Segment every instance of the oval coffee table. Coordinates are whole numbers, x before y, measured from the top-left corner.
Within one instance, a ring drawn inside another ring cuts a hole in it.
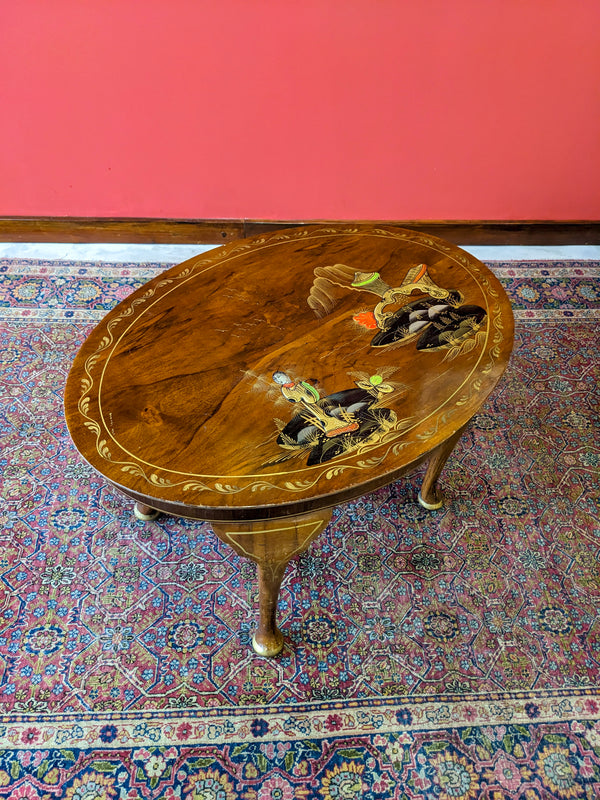
[[[281,651],[284,639],[276,624],[277,598],[288,560],[305,550],[331,519],[331,507],[398,479],[425,461],[429,461],[418,500],[429,510],[442,506],[436,480],[463,430],[496,385],[507,364],[513,342],[513,319],[508,299],[494,275],[473,256],[439,239],[389,225],[373,226],[340,225],[301,227],[231,243],[192,259],[157,276],[113,309],[88,337],[74,361],[65,392],[66,417],[73,442],[85,460],[135,503],[137,516],[150,520],[157,510],[210,522],[218,538],[258,564],[259,620],[252,644],[259,655],[274,656]]]

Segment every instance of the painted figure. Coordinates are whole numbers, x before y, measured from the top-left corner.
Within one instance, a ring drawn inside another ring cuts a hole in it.
[[[418,351],[431,351],[443,349],[461,351],[478,333],[486,316],[485,310],[479,306],[465,303],[461,293],[438,286],[430,276],[426,264],[421,264],[409,270],[399,287],[391,287],[383,280],[378,272],[354,272],[351,268],[341,264],[315,269],[315,279],[307,302],[320,318],[331,312],[339,300],[339,288],[372,293],[381,298],[372,311],[364,311],[354,315],[354,320],[365,328],[377,331],[370,342],[373,347],[407,344],[414,341]],[[416,291],[423,295],[410,302],[409,297]]]
[[[353,388],[322,397],[316,388],[305,381],[294,381],[284,372],[278,371],[273,374],[273,379],[280,387],[282,395],[290,402],[296,404],[298,409],[289,423],[281,423],[277,444],[290,452],[275,463],[308,451],[307,466],[325,462],[341,454],[355,451],[365,444],[374,442],[383,434],[397,426],[397,416],[394,411],[381,405],[381,401],[385,396],[398,391],[399,385],[386,380],[384,375],[358,374],[359,379]]]

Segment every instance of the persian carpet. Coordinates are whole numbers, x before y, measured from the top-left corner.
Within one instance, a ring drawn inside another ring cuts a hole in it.
[[[326,532],[287,569],[278,610],[286,641],[282,657],[267,661],[249,649],[257,604],[254,566],[226,548],[206,524],[163,516],[148,524],[135,520],[129,504],[84,464],[71,445],[62,412],[62,392],[69,366],[81,342],[106,311],[166,265],[123,265],[0,259],[0,493],[0,798],[95,800],[169,798],[214,800],[434,798],[438,800],[600,798],[600,469],[599,380],[600,262],[492,262],[512,299],[517,323],[514,355],[500,386],[458,445],[441,476],[447,505],[439,512],[426,512],[415,502],[420,474],[337,508]]]

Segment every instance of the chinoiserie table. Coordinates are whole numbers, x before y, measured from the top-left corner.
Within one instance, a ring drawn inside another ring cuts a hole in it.
[[[136,516],[150,520],[158,511],[208,521],[219,538],[258,564],[259,618],[252,645],[257,653],[272,657],[282,651],[283,637],[276,623],[277,600],[285,568],[292,557],[304,551],[330,521],[332,507],[387,484],[428,461],[418,500],[428,510],[443,505],[437,482],[444,464],[465,428],[500,379],[512,349],[513,319],[509,301],[494,275],[473,256],[441,239],[389,225],[305,226],[234,242],[195,257],[158,275],[115,307],[91,333],[75,358],[65,389],[66,420],[75,446],[86,461],[135,503]]]

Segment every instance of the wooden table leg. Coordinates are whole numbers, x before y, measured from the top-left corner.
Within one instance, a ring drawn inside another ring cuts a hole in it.
[[[258,626],[252,640],[253,648],[257,654],[270,657],[278,655],[283,647],[283,636],[276,623],[276,615],[279,592],[285,569],[291,558],[307,549],[311,542],[324,530],[331,518],[331,508],[303,515],[263,521],[234,523],[210,522],[215,534],[224,542],[228,544],[240,555],[251,559],[258,564],[259,616]]]
[[[160,512],[138,501],[134,505],[134,514],[137,519],[144,521],[150,521],[155,519],[159,516]]]
[[[420,505],[429,510],[437,510],[443,506],[443,498],[439,489],[437,482],[443,468],[448,458],[464,431],[466,426],[458,431],[434,450],[433,449],[418,497],[418,501]]]

